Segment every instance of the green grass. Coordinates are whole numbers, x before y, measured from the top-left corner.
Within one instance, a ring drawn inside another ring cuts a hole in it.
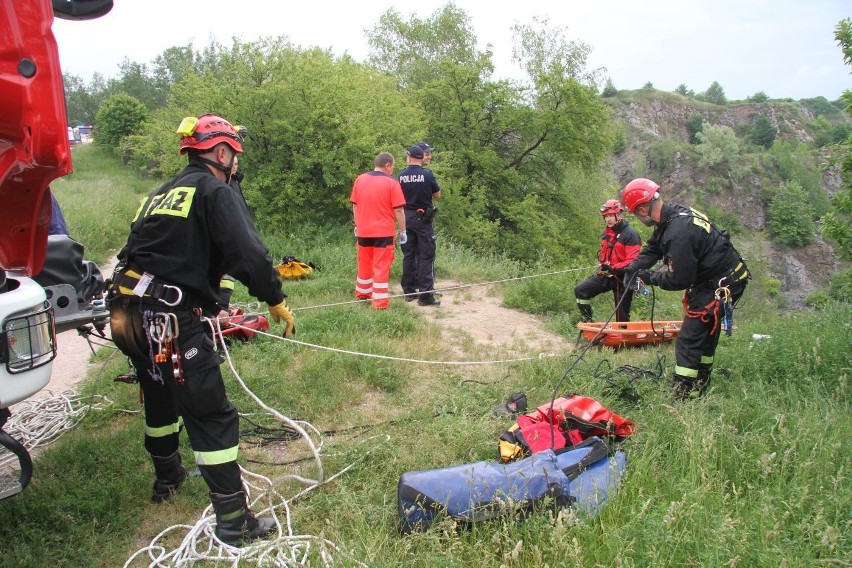
[[[53,182],[51,188],[59,203],[67,222],[70,236],[85,246],[85,259],[102,266],[123,245],[129,230],[129,224],[140,204],[141,198],[146,195],[158,184],[154,181],[138,179],[127,174],[114,158],[93,144],[77,145],[72,150],[73,173]]]
[[[268,405],[327,430],[324,467],[328,476],[354,462],[352,471],[291,505],[297,532],[324,536],[346,551],[335,555],[339,565],[349,566],[354,558],[371,566],[817,566],[846,565],[852,554],[852,505],[849,380],[852,309],[848,304],[779,316],[758,287],[748,290],[732,336],[721,337],[712,391],[698,401],[673,405],[664,379],[640,379],[633,385],[639,399],[619,398],[595,370],[630,365],[651,369],[662,356],[668,377],[675,358],[672,344],[648,350],[589,350],[557,390],[590,395],[637,424],[637,434],[620,445],[629,460],[624,484],[595,518],[578,519],[567,513],[543,513],[521,520],[509,517],[460,530],[445,522],[425,533],[403,538],[397,534],[396,485],[401,473],[494,458],[499,434],[511,424],[490,410],[517,389],[527,392],[531,405],[544,404],[576,354],[523,363],[472,369],[377,360],[309,348],[267,338],[233,346],[232,354],[240,376]],[[148,502],[152,472],[142,445],[142,417],[123,410],[139,410],[137,389],[111,380],[127,367],[122,357],[104,352],[81,392],[104,394],[115,402],[104,411],[94,411],[37,459],[33,483],[22,495],[0,502],[0,556],[8,566],[118,566],[167,526],[193,522],[207,503],[206,487],[192,478],[172,501],[159,507]],[[447,359],[448,348],[439,329],[419,318],[417,309],[398,300],[384,313],[359,304],[306,309],[351,300],[356,261],[354,243],[348,228],[304,227],[299,233],[264,232],[264,238],[275,256],[292,255],[321,267],[306,280],[284,283],[296,313],[297,340],[340,349],[430,360]],[[503,284],[506,303],[543,315],[546,325],[573,339],[576,308],[571,291],[584,272]],[[441,241],[437,269],[441,279],[476,282],[544,271],[526,270],[499,258],[480,259]],[[276,476],[299,470],[307,477],[316,474],[311,464],[274,465],[306,455],[299,442],[259,447],[245,439],[240,457],[249,469]],[[138,192],[130,179],[110,165],[108,177],[127,191],[104,194],[97,175],[77,189],[80,200],[118,199],[135,203]],[[274,427],[274,420],[264,417],[223,366],[230,398],[255,421]],[[680,319],[680,292],[656,295],[656,319]],[[611,300],[600,297],[596,314],[609,315]],[[94,245],[107,252],[118,247],[123,237]],[[636,314],[649,312],[651,298],[637,299]],[[67,208],[68,221],[80,223],[74,208]],[[752,333],[771,334],[770,340],[752,341]],[[239,285],[235,301],[250,300]],[[183,458],[191,461],[191,451],[184,439]],[[398,283],[399,260],[391,279]]]

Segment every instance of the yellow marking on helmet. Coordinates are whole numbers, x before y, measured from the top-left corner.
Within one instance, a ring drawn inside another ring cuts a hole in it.
[[[187,136],[191,136],[195,131],[195,129],[198,123],[198,118],[191,116],[183,118],[177,130],[177,134],[181,135],[182,137]]]

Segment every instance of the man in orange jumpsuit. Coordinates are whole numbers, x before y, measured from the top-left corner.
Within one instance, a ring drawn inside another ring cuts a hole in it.
[[[372,299],[372,307],[376,309],[387,309],[389,301],[389,276],[394,257],[395,221],[399,231],[399,243],[404,244],[407,240],[405,214],[403,208],[406,202],[400,184],[392,175],[395,163],[394,157],[389,152],[381,152],[375,158],[373,171],[362,174],[355,180],[350,198],[353,208],[355,224],[355,233],[358,243],[358,268],[355,291],[355,296],[360,299]]]

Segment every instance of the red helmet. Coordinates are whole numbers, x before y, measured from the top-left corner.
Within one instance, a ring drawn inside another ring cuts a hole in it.
[[[217,114],[205,114],[197,118],[193,117],[184,118],[178,128],[177,133],[181,135],[180,146],[180,153],[184,155],[189,149],[203,151],[208,150],[220,143],[227,143],[236,153],[241,153],[243,138],[230,122]]]
[[[637,206],[647,203],[659,197],[658,189],[659,185],[650,179],[642,178],[632,180],[622,189],[621,201],[630,213],[634,213]]]
[[[600,209],[602,216],[605,216],[611,214],[615,214],[622,213],[624,209],[619,201],[615,199],[608,199],[605,203]]]

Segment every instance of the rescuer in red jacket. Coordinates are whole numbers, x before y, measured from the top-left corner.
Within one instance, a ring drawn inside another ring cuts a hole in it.
[[[596,273],[577,285],[574,289],[575,296],[582,321],[587,322],[593,321],[591,299],[607,291],[612,291],[618,308],[616,316],[618,322],[630,322],[630,310],[632,302],[633,290],[625,290],[624,281],[625,274],[624,268],[636,258],[640,251],[642,243],[638,232],[624,220],[624,210],[618,200],[610,199],[600,208],[606,227],[601,237],[601,248],[599,254],[599,267]]]

